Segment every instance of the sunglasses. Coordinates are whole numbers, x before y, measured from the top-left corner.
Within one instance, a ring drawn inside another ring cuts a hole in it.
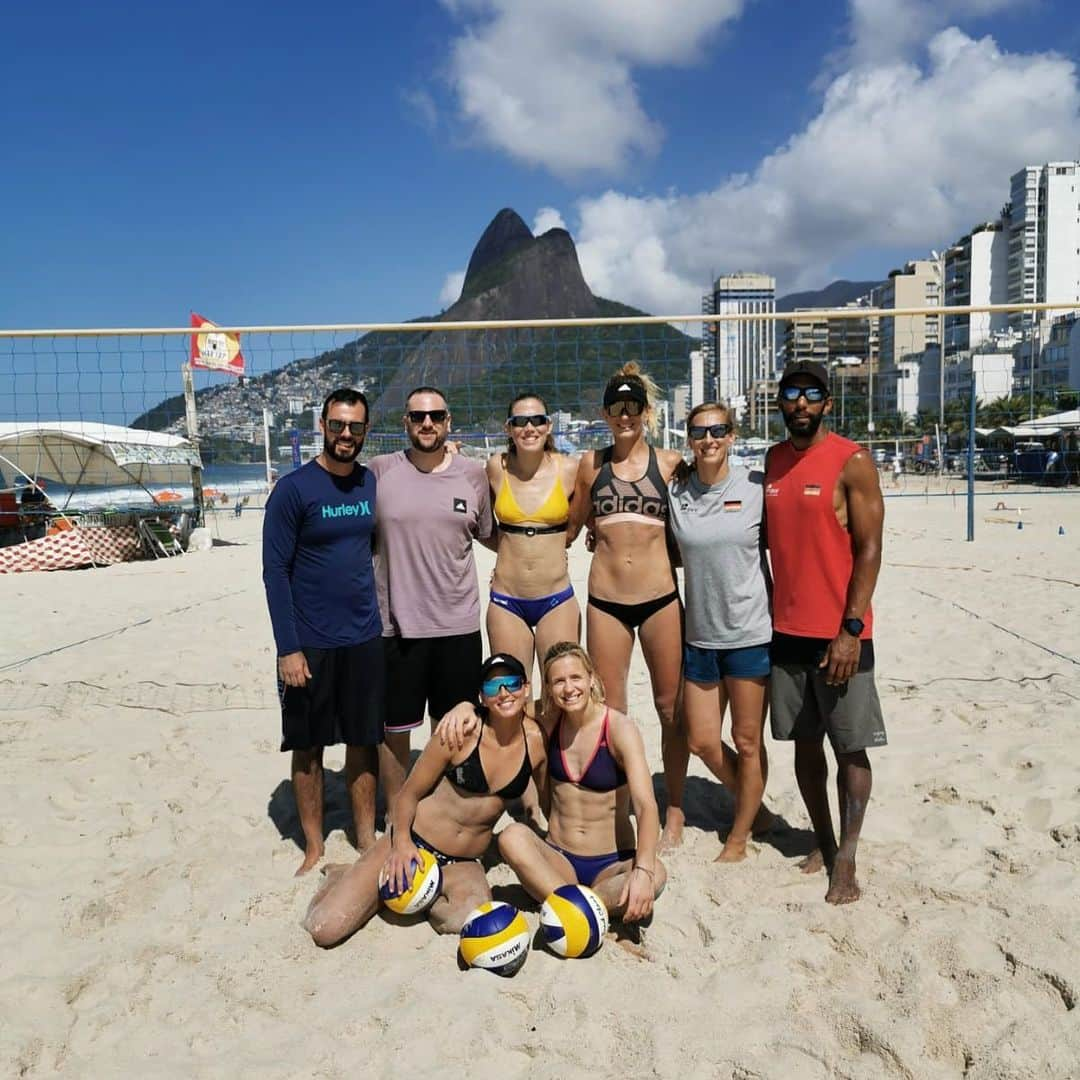
[[[635,417],[641,415],[643,408],[642,404],[638,401],[629,399],[621,399],[603,407],[608,417],[613,418],[618,418],[625,415],[626,416]]]
[[[827,396],[826,390],[818,386],[806,386],[788,385],[781,388],[779,396],[783,400],[789,402],[795,402],[801,397],[805,397],[808,403],[815,404],[824,401]]]
[[[406,415],[409,421],[414,424],[422,424],[426,417],[430,417],[431,421],[436,424],[440,424],[446,421],[448,414],[448,410],[444,409],[435,409],[431,410],[409,410]]]
[[[545,414],[533,414],[529,415],[515,415],[507,418],[507,423],[514,428],[524,428],[530,425],[537,428],[545,425],[550,422],[549,416]]]
[[[347,426],[350,434],[356,437],[360,437],[364,435],[367,425],[367,421],[351,421],[347,422],[340,419],[327,419],[325,422],[328,430],[334,434],[341,434]]]
[[[688,431],[689,438],[693,440],[703,440],[708,434],[711,438],[718,439],[724,437],[731,431],[731,425],[724,423],[720,423],[709,425],[693,425],[689,426]]]
[[[505,689],[511,694],[519,692],[524,685],[525,681],[520,675],[503,675],[484,680],[481,685],[481,691],[484,696],[496,697],[501,689]]]

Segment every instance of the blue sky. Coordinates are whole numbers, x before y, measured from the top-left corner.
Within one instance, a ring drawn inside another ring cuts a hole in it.
[[[529,224],[563,222],[572,230],[593,291],[658,312],[694,311],[711,274],[740,268],[775,272],[781,290],[821,286],[838,276],[875,278],[996,213],[1007,196],[1009,174],[1026,163],[1080,155],[1079,31],[1072,4],[1042,0],[856,0],[812,5],[766,0],[408,0],[389,4],[56,4],[4,10],[0,190],[5,217],[0,262],[0,328],[184,325],[190,308],[222,323],[315,323],[406,319],[440,310],[485,225],[502,206],[514,206]]]

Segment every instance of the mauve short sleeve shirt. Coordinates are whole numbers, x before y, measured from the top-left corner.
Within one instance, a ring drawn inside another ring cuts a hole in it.
[[[476,632],[480,627],[480,603],[478,582],[472,547],[473,540],[489,537],[494,530],[489,487],[484,464],[458,454],[453,457],[443,471],[424,473],[413,465],[404,450],[375,457],[367,465],[379,480],[379,500],[375,523],[376,533],[375,578],[384,636],[411,638],[441,637]]]

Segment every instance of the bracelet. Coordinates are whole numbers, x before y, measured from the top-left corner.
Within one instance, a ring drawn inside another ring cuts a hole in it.
[[[632,866],[632,870],[640,870],[646,873],[651,879],[655,880],[655,871],[650,870],[642,865],[635,864]]]

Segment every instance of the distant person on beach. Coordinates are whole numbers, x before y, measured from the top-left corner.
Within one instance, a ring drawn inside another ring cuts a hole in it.
[[[832,407],[826,369],[816,362],[802,361],[786,365],[779,384],[778,405],[790,438],[770,448],[766,460],[765,509],[774,583],[771,694],[772,733],[777,740],[795,740],[795,774],[817,838],[819,852],[803,865],[808,873],[823,864],[830,878],[826,901],[840,905],[859,899],[855,854],[873,782],[867,748],[886,745],[886,732],[875,684],[871,599],[880,569],[884,510],[876,469],[869,454],[859,445],[828,431],[822,424]],[[840,820],[839,845],[835,837],[827,790],[828,769],[823,743],[827,734],[836,757]]]
[[[368,466],[379,480],[380,501],[376,522],[376,579],[383,630],[387,684],[394,689],[387,699],[386,732],[381,768],[387,807],[392,807],[409,767],[412,731],[422,725],[426,710],[434,723],[454,704],[474,696],[483,653],[480,625],[480,596],[472,545],[476,539],[494,546],[492,509],[488,481],[483,463],[452,451],[446,444],[452,420],[446,399],[440,390],[422,385],[411,392],[406,400],[403,422],[409,448],[370,459]]]
[[[303,924],[320,947],[334,946],[366,923],[379,910],[379,875],[406,887],[421,847],[430,852],[442,869],[442,888],[427,917],[439,933],[458,933],[471,910],[492,896],[480,859],[491,844],[493,829],[511,799],[520,798],[531,778],[540,788],[545,786],[546,749],[542,731],[526,712],[531,697],[524,667],[511,655],[495,654],[478,667],[479,709],[475,684],[469,696],[468,715],[475,721],[471,739],[452,748],[440,739],[430,739],[393,802],[391,830],[351,866],[328,866],[326,881],[311,901]],[[390,698],[404,687],[390,686]]]
[[[667,544],[669,505],[668,484],[682,459],[678,451],[653,448],[646,439],[646,431],[655,434],[658,387],[633,361],[622,366],[609,380],[603,391],[602,414],[611,432],[612,445],[581,455],[569,530],[570,541],[586,523],[596,536],[589,574],[586,628],[588,649],[613,709],[624,714],[628,707],[628,678],[635,637],[639,640],[649,672],[654,705],[661,723],[661,748],[667,800],[662,846],[677,846],[681,841],[684,823],[682,804],[689,752],[676,714],[682,664],[682,608]]]
[[[48,512],[54,509],[44,490],[44,480],[38,480],[33,483],[29,483],[23,488],[20,498],[20,507],[24,535],[27,540],[38,539],[46,535],[48,528]]]
[[[894,457],[892,464],[892,487],[900,487],[900,481],[903,471],[903,461],[902,454],[898,452]]]
[[[686,476],[676,477],[670,488],[670,527],[685,574],[686,618],[683,657],[683,707],[690,749],[731,792],[735,800],[735,819],[717,861],[736,862],[745,858],[752,831],[760,834],[774,825],[773,815],[762,806],[767,774],[767,757],[763,736],[770,665],[769,650],[772,634],[769,569],[766,560],[763,523],[763,473],[733,463],[730,451],[734,441],[734,420],[726,404],[706,401],[694,407],[686,419],[687,440],[693,454],[693,466]],[[722,740],[723,716],[730,706],[732,747]]]
[[[305,856],[297,875],[309,871],[323,856],[323,747],[346,744],[345,772],[352,808],[356,847],[363,852],[375,844],[375,800],[378,770],[378,747],[384,736],[384,658],[372,560],[377,481],[372,471],[357,462],[367,432],[368,404],[364,393],[346,387],[334,391],[324,401],[320,423],[325,447],[316,458],[279,480],[266,502],[263,531],[263,576],[276,646],[283,733],[282,750],[292,751],[292,782],[305,843]]]

